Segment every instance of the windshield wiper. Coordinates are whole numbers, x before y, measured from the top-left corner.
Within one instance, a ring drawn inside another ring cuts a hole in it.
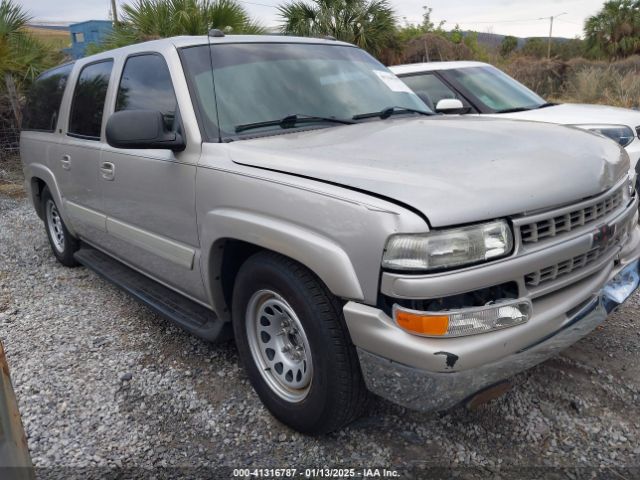
[[[272,126],[278,126],[284,129],[292,128],[301,123],[325,122],[343,124],[354,124],[355,122],[351,120],[338,118],[299,114],[292,114],[278,120],[274,120],[237,125],[235,128],[235,133],[240,133],[248,130]]]
[[[518,107],[500,110],[496,111],[495,113],[503,114],[504,113],[512,113],[528,111],[554,106],[557,104],[553,103],[544,103],[539,105],[527,107]]]
[[[501,110],[497,110],[495,113],[501,114],[508,113],[512,113],[528,111],[532,110],[534,108],[528,107],[517,107],[513,108],[505,109]]]
[[[386,119],[393,115],[398,114],[409,112],[411,113],[415,113],[427,116],[431,116],[435,114],[428,111],[398,106],[386,107],[382,111],[360,114],[355,115],[351,118],[354,120],[357,120],[377,117],[381,119]]]

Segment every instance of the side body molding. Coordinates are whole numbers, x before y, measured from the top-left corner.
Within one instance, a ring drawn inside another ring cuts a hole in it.
[[[109,217],[104,214],[66,200],[64,204],[73,217],[99,230],[110,234],[155,255],[189,270],[193,269],[195,254],[195,249],[181,243]]]
[[[162,236],[158,235],[109,217],[106,217],[106,229],[108,233],[145,250],[162,258],[189,270],[193,269],[195,250],[191,247]]]
[[[344,298],[363,301],[364,295],[353,265],[348,255],[336,242],[317,232],[291,223],[281,218],[274,218],[253,212],[228,208],[219,208],[208,212],[201,222],[201,238],[212,240],[212,244],[221,239],[231,239],[244,241],[280,253],[293,259],[306,266],[319,276],[334,294]],[[204,249],[202,260],[205,264],[211,264],[212,249]]]
[[[106,232],[106,223],[107,217],[103,214],[82,206],[70,201],[65,201],[64,205],[71,214],[71,216],[80,220],[98,229],[102,232]]]

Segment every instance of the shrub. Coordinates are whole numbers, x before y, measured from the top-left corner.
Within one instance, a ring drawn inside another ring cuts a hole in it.
[[[465,60],[472,59],[474,55],[471,49],[463,43],[455,43],[438,34],[432,33],[426,33],[407,42],[402,50],[400,57],[396,63],[411,63],[431,61]]]
[[[502,66],[504,71],[542,96],[547,97],[555,97],[562,91],[566,78],[567,63],[555,60],[536,59],[525,57],[515,57],[512,61]]]
[[[592,61],[581,58],[573,59],[567,62],[556,60],[541,60],[519,57],[501,67],[509,74],[536,92],[550,100],[613,105],[629,108],[640,108],[640,57],[636,56],[616,62]]]

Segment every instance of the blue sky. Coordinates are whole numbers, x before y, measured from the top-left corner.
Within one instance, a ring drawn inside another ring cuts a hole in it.
[[[400,19],[406,18],[409,22],[420,22],[422,13],[422,7],[425,3],[433,8],[433,17],[436,21],[447,20],[446,26],[452,28],[457,22],[464,29],[520,36],[548,36],[549,21],[537,19],[565,12],[554,24],[554,35],[569,37],[581,36],[584,19],[600,10],[604,0],[410,0],[390,0]],[[31,14],[37,21],[78,21],[90,19],[104,19],[108,16],[110,0],[18,0]],[[277,10],[273,7],[283,0],[247,0],[242,2],[249,12],[265,26],[278,25]]]

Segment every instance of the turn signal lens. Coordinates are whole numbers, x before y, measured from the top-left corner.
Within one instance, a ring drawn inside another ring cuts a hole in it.
[[[424,312],[411,310],[395,305],[393,309],[394,319],[399,327],[412,334],[430,337],[456,337],[488,332],[522,324],[527,322],[531,316],[532,308],[531,302],[526,299],[521,299],[501,302],[481,307],[475,307],[463,309],[438,312]]]
[[[432,315],[427,315],[400,310],[396,312],[395,319],[399,326],[405,330],[421,335],[436,336],[442,336],[446,334],[448,329],[449,317],[445,315],[440,316]]]

